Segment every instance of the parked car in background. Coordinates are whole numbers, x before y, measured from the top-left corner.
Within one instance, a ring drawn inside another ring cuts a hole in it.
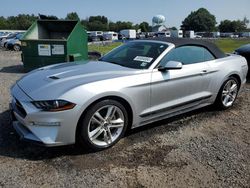
[[[152,38],[156,37],[154,32],[147,32],[145,35],[146,38]]]
[[[163,38],[170,37],[171,35],[170,31],[165,31],[167,32],[163,31],[165,32],[158,32],[156,33],[156,37]]]
[[[12,33],[6,32],[5,32],[1,34],[0,38],[0,42],[4,39],[5,39],[11,35],[12,35]]]
[[[118,40],[125,40],[127,38],[125,36],[119,33],[118,36]]]
[[[10,106],[14,121],[13,126],[23,139],[32,141],[49,146],[72,144],[77,142],[86,147],[95,150],[102,150],[112,146],[119,141],[128,129],[137,127],[213,104],[222,109],[229,109],[234,103],[238,93],[246,81],[246,76],[248,68],[245,58],[236,54],[226,55],[213,44],[202,40],[193,40],[163,37],[150,40],[134,40],[114,49],[97,61],[90,61],[82,63],[75,62],[52,65],[35,70],[21,78],[11,89],[12,101]]]
[[[146,37],[144,33],[137,33],[136,35],[136,39],[145,39]]]
[[[194,38],[198,38],[198,39],[203,37],[200,35],[194,35]]]
[[[5,36],[9,33],[5,32],[0,32],[0,38],[3,36]]]
[[[104,39],[103,35],[103,31],[89,31],[89,35],[92,39],[92,41],[96,41],[97,37],[98,38],[100,39],[97,41],[103,41]]]
[[[99,36],[88,36],[88,42],[96,42],[100,41],[100,40]]]
[[[13,39],[8,40],[5,46],[6,46],[7,49],[12,50],[12,49],[16,51],[20,51],[21,47],[21,42],[20,40],[23,35],[24,34],[19,33],[21,34],[19,34]]]
[[[7,46],[6,46],[8,41],[10,41],[10,40],[15,38],[19,33],[11,33],[1,38],[0,46],[3,47],[7,48]]]
[[[242,46],[235,50],[235,54],[241,55],[241,56],[245,57],[248,63],[249,68],[250,66],[250,44],[248,44],[243,46]],[[250,70],[248,70],[248,78],[250,75]]]

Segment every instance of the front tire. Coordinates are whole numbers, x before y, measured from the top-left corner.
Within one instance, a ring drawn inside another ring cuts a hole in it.
[[[7,42],[5,42],[3,46],[4,46],[5,49],[8,49],[7,44]]]
[[[21,47],[20,45],[16,44],[13,46],[14,51],[20,51]]]
[[[229,77],[222,85],[218,94],[215,102],[216,106],[220,109],[227,109],[231,107],[234,103],[237,97],[240,85],[238,80],[234,77]]]
[[[120,102],[113,100],[103,100],[93,105],[88,109],[86,113],[80,122],[77,136],[78,141],[80,145],[86,148],[91,150],[98,151],[111,147],[119,141],[123,136],[127,128],[128,124],[128,114],[124,106]]]

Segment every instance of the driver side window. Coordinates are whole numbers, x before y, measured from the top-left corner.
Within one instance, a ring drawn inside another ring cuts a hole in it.
[[[160,63],[160,65],[164,66],[167,62],[172,61],[176,61],[180,62],[184,65],[192,64],[201,62],[208,61],[215,59],[213,55],[206,49],[204,47],[196,46],[182,46],[172,50],[167,54],[164,56]]]

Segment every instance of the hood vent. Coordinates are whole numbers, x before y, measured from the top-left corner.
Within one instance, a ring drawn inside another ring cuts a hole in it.
[[[49,76],[49,78],[54,80],[61,79],[59,77],[55,76]]]

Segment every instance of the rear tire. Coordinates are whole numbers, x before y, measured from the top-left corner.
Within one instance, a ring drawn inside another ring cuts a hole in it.
[[[123,137],[128,125],[128,114],[124,106],[120,102],[113,100],[104,100],[99,102],[92,105],[82,117],[79,123],[79,127],[77,131],[77,142],[84,148],[89,149],[95,151],[99,151],[111,147],[119,141]]]
[[[229,77],[222,85],[220,89],[215,102],[215,106],[220,109],[224,110],[230,108],[234,103],[237,97],[240,86],[239,81],[234,77]]]

